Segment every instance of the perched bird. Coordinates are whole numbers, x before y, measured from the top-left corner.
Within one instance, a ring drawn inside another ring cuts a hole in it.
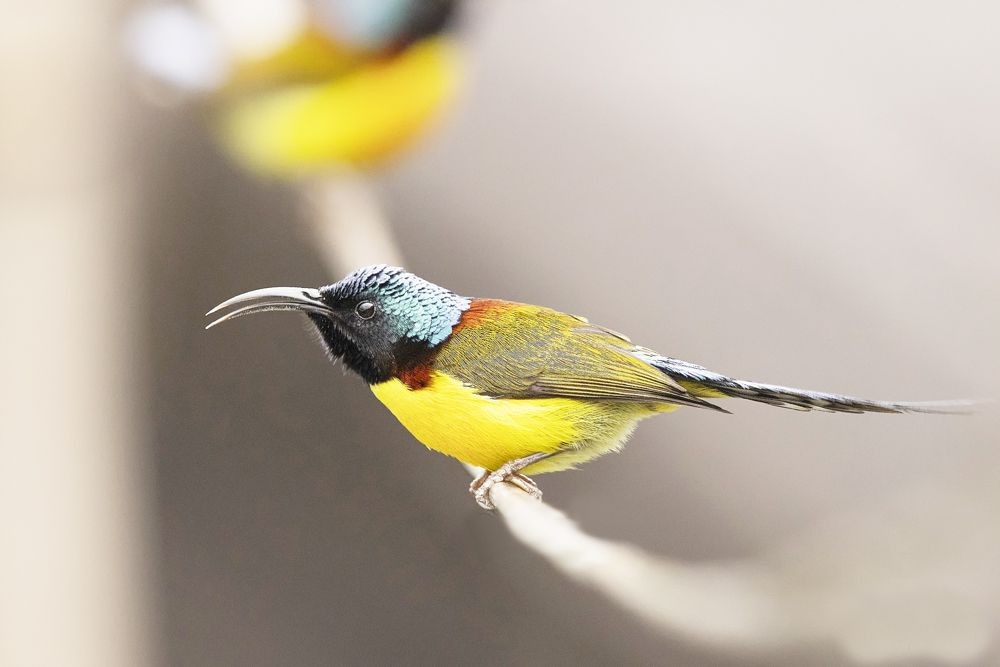
[[[633,344],[627,337],[579,317],[543,307],[501,300],[462,297],[400,268],[380,265],[359,269],[335,284],[320,288],[275,287],[251,291],[225,301],[207,314],[236,307],[207,326],[250,314],[275,310],[293,310],[307,313],[332,361],[341,360],[371,386],[373,393],[419,441],[429,448],[486,470],[469,488],[482,508],[493,509],[489,491],[497,482],[508,481],[539,498],[540,490],[526,475],[563,470],[622,447],[640,420],[685,406],[728,412],[706,398],[736,397],[792,409],[858,413],[957,413],[969,406],[963,402],[885,402],[735,379]]]

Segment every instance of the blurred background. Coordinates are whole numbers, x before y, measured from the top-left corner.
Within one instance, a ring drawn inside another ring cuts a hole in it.
[[[595,535],[632,543],[676,563],[766,563],[798,592],[826,587],[819,608],[803,596],[801,614],[826,629],[764,652],[725,649],[650,627],[596,594],[564,579],[471,502],[466,470],[415,442],[355,378],[330,365],[298,317],[276,314],[203,332],[205,310],[231,295],[266,285],[326,285],[386,245],[345,253],[352,211],[375,217],[383,243],[392,229],[408,269],[461,293],[538,303],[589,317],[658,350],[738,377],[888,399],[1000,397],[1000,156],[1000,7],[987,3],[479,0],[463,3],[236,1],[165,5],[93,0],[6,7],[0,42],[0,289],[3,295],[0,499],[0,663],[5,665],[634,664],[997,664],[1000,660],[1000,423],[995,406],[974,417],[810,415],[734,402],[732,417],[687,410],[645,423],[622,454],[540,480],[548,500]]]

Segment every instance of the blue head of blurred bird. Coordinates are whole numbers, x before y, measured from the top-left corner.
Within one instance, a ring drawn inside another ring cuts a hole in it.
[[[302,310],[311,319],[331,360],[340,359],[369,385],[376,396],[418,440],[429,448],[486,470],[470,488],[481,506],[491,509],[490,488],[499,481],[510,481],[535,496],[541,494],[527,475],[563,470],[620,448],[640,420],[685,406],[728,412],[706,399],[735,397],[793,409],[857,413],[961,413],[967,402],[887,402],[740,380],[634,345],[627,337],[581,318],[543,307],[501,300],[466,298],[399,268],[379,265],[360,269],[334,284],[320,288],[265,288],[233,297],[209,312],[233,308],[210,325],[245,315],[272,310]]]

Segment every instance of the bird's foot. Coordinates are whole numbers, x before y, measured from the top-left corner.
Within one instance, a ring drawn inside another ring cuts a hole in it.
[[[514,485],[532,497],[538,500],[542,500],[542,492],[532,479],[522,474],[514,473],[504,476],[497,473],[486,471],[470,484],[470,490],[479,506],[490,511],[496,509],[491,497],[492,488],[498,483],[506,482]]]
[[[532,479],[520,473],[522,469],[548,456],[548,454],[537,454],[511,461],[501,466],[495,471],[485,471],[471,483],[469,490],[480,507],[491,511],[496,509],[491,497],[492,488],[499,483],[506,482],[515,486],[537,500],[542,500],[542,492]]]

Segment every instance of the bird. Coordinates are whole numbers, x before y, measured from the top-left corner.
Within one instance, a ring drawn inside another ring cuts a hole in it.
[[[202,99],[215,136],[233,159],[259,177],[295,181],[336,173],[375,170],[404,152],[436,125],[457,95],[463,79],[464,61],[458,35],[459,0],[310,0],[306,2],[280,2],[247,23],[247,9],[239,3],[157,3],[139,8],[126,24],[125,38],[139,71],[155,85],[144,88],[160,92],[159,99]]]
[[[968,413],[969,401],[906,402],[874,400],[737,379],[682,360],[658,354],[611,329],[591,323],[586,318],[535,305],[490,298],[467,298],[397,267],[377,264],[356,270],[338,282],[321,288],[273,287],[242,293],[214,307],[207,316],[228,310],[205,328],[254,313],[283,310],[305,312],[331,361],[341,361],[370,386],[372,392],[416,439],[428,448],[484,470],[469,487],[477,503],[486,510],[494,509],[490,490],[499,483],[508,481],[539,500],[542,492],[530,476],[564,470],[621,449],[641,420],[685,406],[729,414],[711,399],[738,398],[790,409],[850,413]]]

